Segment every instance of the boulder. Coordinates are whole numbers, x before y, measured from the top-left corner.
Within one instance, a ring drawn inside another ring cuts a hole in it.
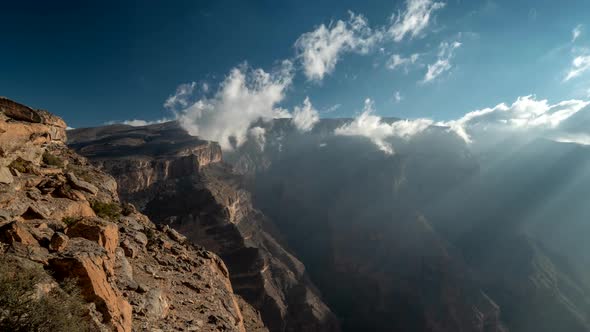
[[[113,223],[105,221],[99,218],[82,218],[66,229],[66,234],[71,238],[80,237],[97,243],[106,250],[110,257],[114,257],[116,248],[118,247],[119,241],[119,234],[117,225]]]
[[[85,181],[78,179],[72,172],[66,174],[68,181],[72,188],[79,190],[85,191],[93,195],[96,195],[98,191],[97,187]]]
[[[173,240],[181,244],[186,242],[187,241],[187,237],[183,235],[182,235],[177,231],[175,229],[171,228],[167,225],[157,225],[160,227],[161,231],[165,233]]]
[[[35,111],[31,108],[21,104],[13,101],[6,98],[0,98],[0,111],[10,118],[14,120],[35,123],[42,123],[43,119],[39,113]]]
[[[130,239],[126,239],[121,242],[121,247],[124,251],[125,256],[129,257],[130,258],[136,258],[140,250],[139,245],[134,242],[128,240]]]
[[[38,246],[39,244],[37,240],[28,231],[21,223],[15,221],[1,227],[0,228],[0,241],[5,243],[12,244],[16,242],[21,243],[28,246]]]
[[[96,217],[95,213],[88,202],[84,200],[82,201],[74,201],[70,199],[66,198],[56,198],[51,201],[53,209],[50,218],[57,220],[62,220],[63,218],[70,217],[76,218],[81,217]]]
[[[161,289],[151,289],[144,297],[141,306],[141,310],[146,316],[156,320],[165,318],[168,314],[170,305],[169,304],[164,293]]]
[[[9,118],[14,120],[35,123],[46,124],[46,125],[64,129],[67,127],[65,122],[60,117],[56,116],[51,113],[44,110],[35,110],[29,107],[4,97],[0,97],[0,111]]]
[[[59,252],[64,250],[67,246],[69,240],[68,236],[60,232],[55,232],[52,237],[50,242],[49,249],[53,251]]]
[[[130,305],[108,281],[106,272],[104,267],[109,259],[105,250],[93,242],[85,239],[78,238],[70,239],[70,243],[65,251],[58,256],[49,260],[49,265],[58,280],[63,280],[67,278],[75,278],[81,290],[81,295],[88,301],[95,303],[98,311],[101,312],[106,323],[110,325],[118,332],[130,332],[132,329],[132,310]]]
[[[34,224],[30,225],[28,230],[39,243],[42,247],[48,247],[52,238],[55,233],[53,229],[49,228],[48,224],[44,222]]]
[[[8,167],[3,166],[1,167],[0,168],[0,183],[9,184],[10,184],[14,181],[13,176]]]

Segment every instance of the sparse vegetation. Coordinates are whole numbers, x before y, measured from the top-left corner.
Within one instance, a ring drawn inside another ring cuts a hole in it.
[[[72,164],[68,165],[67,169],[74,174],[77,178],[87,182],[92,183],[96,180],[88,169],[87,167],[81,167],[77,165],[70,165]]]
[[[74,282],[70,280],[45,292],[37,285],[42,284],[51,285],[51,279],[40,266],[32,265],[25,265],[16,258],[2,255],[0,262],[2,269],[0,269],[0,331],[5,331],[74,332],[91,331],[84,303]]]
[[[42,157],[43,158],[43,162],[48,165],[58,167],[62,167],[65,165],[64,164],[63,160],[59,157],[54,155],[47,151],[45,151]]]
[[[68,217],[70,216],[62,218],[62,222],[67,226],[71,226],[72,225],[81,219],[78,217]]]
[[[20,157],[17,158],[10,163],[8,167],[12,169],[14,169],[21,173],[28,173],[32,172],[32,163],[29,161],[25,160]]]
[[[148,246],[150,246],[154,244],[156,239],[155,233],[153,229],[149,228],[147,228],[145,232],[146,236],[148,240]]]
[[[129,203],[127,203],[123,205],[122,209],[122,213],[124,216],[128,216],[133,213],[136,212],[135,208]]]
[[[119,204],[111,202],[112,203],[108,203],[97,201],[92,202],[91,206],[94,211],[96,215],[102,218],[112,220],[117,220],[121,215],[122,210]]]

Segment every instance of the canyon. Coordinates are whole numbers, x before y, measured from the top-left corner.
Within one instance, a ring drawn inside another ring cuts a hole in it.
[[[289,118],[257,123],[265,131],[265,145],[253,139],[227,152],[216,143],[190,136],[176,121],[138,127],[117,125],[67,130],[63,120],[45,111],[33,109],[4,98],[0,100],[0,241],[5,264],[42,269],[46,289],[61,289],[63,282],[74,278],[84,305],[84,318],[94,330],[279,331],[469,331],[479,332],[589,330],[590,296],[582,225],[571,221],[586,216],[585,209],[571,210],[556,233],[553,222],[565,208],[560,199],[548,202],[546,194],[559,190],[566,197],[580,200],[590,179],[581,169],[590,162],[590,154],[582,147],[539,140],[521,144],[521,160],[493,167],[459,137],[435,125],[410,140],[398,139],[395,154],[386,154],[367,138],[335,136],[333,131],[351,119],[322,119],[310,133],[300,133]],[[506,182],[517,188],[536,188],[534,195],[520,195],[518,190],[507,190]],[[543,214],[525,215],[531,206],[543,206]],[[487,158],[509,160],[499,152],[487,152]],[[562,173],[577,174],[575,183],[558,175]]]

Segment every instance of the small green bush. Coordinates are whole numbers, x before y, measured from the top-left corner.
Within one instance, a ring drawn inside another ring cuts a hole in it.
[[[148,227],[145,233],[148,240],[148,246],[155,244],[156,238],[156,236],[154,230]]]
[[[118,220],[121,215],[122,210],[118,203],[108,203],[96,201],[91,204],[92,208],[96,214],[98,216],[105,219],[114,220]]]
[[[75,223],[81,219],[77,217],[63,217],[62,220],[63,223],[67,225],[65,226],[70,226],[74,224]]]
[[[136,212],[136,210],[134,206],[129,203],[124,203],[122,207],[122,213],[124,216],[128,216]]]
[[[74,282],[70,280],[46,293],[40,293],[37,287],[39,283],[48,281],[50,278],[41,267],[23,265],[19,260],[7,259],[4,254],[0,260],[0,304],[0,331],[5,331],[74,332],[91,331],[84,303],[79,291]]]
[[[9,164],[9,168],[14,169],[21,173],[28,173],[32,172],[32,163],[23,159],[19,156],[18,158],[14,160]]]
[[[72,164],[68,165],[67,170],[73,173],[77,178],[90,183],[95,183],[96,179],[90,171],[89,172],[87,167],[82,167],[75,165],[70,165]]]
[[[42,156],[43,160],[44,163],[51,166],[62,167],[64,166],[63,160],[59,157],[54,155],[47,151],[45,151]]]

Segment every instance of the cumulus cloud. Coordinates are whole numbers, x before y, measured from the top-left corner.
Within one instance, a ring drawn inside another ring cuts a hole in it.
[[[412,38],[419,36],[428,26],[431,20],[433,13],[438,10],[444,8],[445,4],[441,2],[435,2],[431,0],[406,0],[406,9],[397,15],[392,16],[392,24],[389,29],[388,32],[395,41],[398,42],[402,41],[406,35]]]
[[[379,149],[388,154],[394,154],[394,148],[388,140],[390,138],[396,137],[404,139],[409,139],[417,134],[422,132],[434,123],[429,119],[403,120],[397,121],[390,124],[382,121],[381,117],[373,114],[375,111],[373,100],[367,99],[362,113],[351,122],[340,127],[335,130],[335,135],[350,136],[361,136],[369,138],[373,143],[377,145]]]
[[[366,19],[361,15],[356,15],[350,11],[350,18],[346,21],[339,20],[335,23],[328,26],[322,24],[313,31],[304,34],[299,37],[295,44],[297,51],[297,55],[301,59],[306,77],[310,80],[322,80],[326,74],[332,73],[342,53],[353,52],[365,54],[383,37],[381,33],[370,28]]]
[[[435,122],[430,119],[403,120],[390,123],[385,122],[375,114],[374,104],[370,99],[366,100],[363,112],[351,122],[340,127],[335,130],[335,135],[354,136],[361,136],[369,138],[379,149],[389,154],[395,153],[392,138],[399,138],[408,140],[432,126],[441,127],[463,139],[467,143],[479,143],[479,147],[498,139],[514,137],[544,138],[560,142],[566,142],[586,145],[590,145],[590,101],[578,100],[567,100],[552,104],[546,99],[538,99],[533,95],[519,97],[511,104],[501,103],[493,107],[472,111],[455,120]]]
[[[566,121],[589,105],[589,101],[575,100],[566,100],[553,105],[546,100],[538,100],[533,96],[520,97],[510,105],[502,103],[491,108],[487,108],[467,113],[461,119],[445,122],[439,122],[438,125],[446,126],[467,142],[473,142],[473,137],[483,132],[493,132],[500,133],[508,131],[528,132],[534,136],[542,136],[547,137],[564,135]]]
[[[401,95],[400,91],[395,91],[394,94],[394,101],[397,103],[401,102],[403,99],[402,95]]]
[[[241,146],[247,139],[251,125],[259,120],[268,121],[274,118],[289,116],[288,112],[277,106],[284,98],[286,91],[291,84],[293,76],[293,67],[291,61],[283,61],[279,68],[269,73],[261,69],[249,69],[245,65],[231,70],[212,97],[203,97],[195,101],[183,103],[184,100],[190,100],[190,96],[184,94],[187,89],[180,89],[168,100],[174,100],[176,108],[173,109],[180,123],[190,134],[204,139],[218,142],[223,149],[228,150]]]
[[[581,36],[582,32],[582,24],[578,25],[572,30],[572,42],[574,42]]]
[[[404,57],[398,54],[393,54],[388,60],[386,64],[386,67],[391,70],[395,70],[399,68],[402,68],[407,71],[409,65],[415,64],[419,58],[419,54],[412,54],[412,55],[408,57]]]
[[[295,126],[298,130],[302,132],[306,132],[310,131],[319,120],[319,114],[317,110],[313,107],[308,97],[306,97],[301,107],[296,106],[294,110],[292,120]]]
[[[392,15],[388,26],[383,26],[371,28],[364,16],[350,12],[350,17],[347,21],[339,20],[326,26],[322,24],[313,31],[305,33],[299,37],[295,44],[297,55],[301,60],[306,77],[313,81],[320,81],[328,74],[332,73],[343,54],[352,52],[362,54],[366,54],[374,48],[378,48],[382,53],[386,50],[379,44],[389,40],[400,42],[407,36],[414,38],[422,35],[431,22],[434,12],[445,7],[444,3],[431,0],[406,0],[405,9],[397,14]],[[418,54],[414,54],[407,58],[403,58],[398,54],[394,54],[387,63],[387,68],[394,69],[414,63],[418,60]]]
[[[426,74],[421,83],[427,83],[432,81],[444,73],[448,71],[452,68],[451,60],[454,55],[454,51],[462,45],[460,42],[456,41],[452,43],[444,42],[440,44],[439,49],[438,57],[436,62],[428,65]]]
[[[574,58],[572,62],[571,68],[569,70],[564,80],[567,81],[577,77],[590,70],[590,55],[582,55]]]

